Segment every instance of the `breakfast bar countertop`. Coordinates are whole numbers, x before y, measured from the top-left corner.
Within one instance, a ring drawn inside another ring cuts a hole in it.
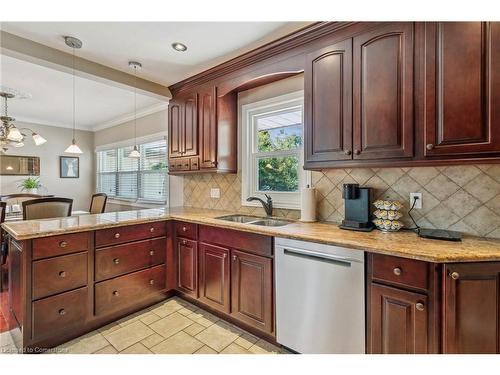
[[[307,223],[296,221],[282,227],[269,227],[225,221],[215,218],[221,216],[235,213],[219,210],[184,208],[158,208],[97,214],[38,220],[10,222],[1,224],[4,230],[17,240],[25,240],[63,234],[81,232],[165,220],[178,220],[267,235],[272,236],[346,247],[371,252],[438,263],[489,261],[500,261],[500,240],[469,236],[465,236],[461,242],[454,242],[420,238],[414,233],[410,231],[403,231],[392,233],[386,233],[376,230],[367,233],[339,229],[336,224],[323,222]]]

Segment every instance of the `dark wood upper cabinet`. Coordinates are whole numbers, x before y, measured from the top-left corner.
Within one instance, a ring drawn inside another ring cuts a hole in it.
[[[259,330],[270,334],[274,332],[273,317],[273,292],[272,259],[254,255],[239,251],[232,250],[231,255],[232,259],[231,270],[231,291],[232,295],[231,302],[231,315],[237,319]]]
[[[425,70],[426,74],[425,97],[426,108],[424,134],[425,138],[424,151],[426,156],[455,155],[500,152],[500,27],[499,23],[479,22],[438,22],[440,23],[425,23]]]
[[[350,39],[324,48],[307,55],[305,70],[305,95],[304,100],[305,138],[305,164],[312,162],[323,162],[352,159],[352,40]]]
[[[222,311],[228,313],[230,312],[230,265],[229,256],[230,250],[222,247],[200,243],[199,248],[199,300],[214,308]]]
[[[168,136],[169,140],[169,158],[176,158],[182,156],[182,137],[183,131],[182,126],[183,110],[182,103],[172,99],[169,103],[169,132]]]
[[[409,158],[414,156],[413,147],[414,128],[413,117],[413,94],[414,28],[413,23],[393,23],[357,36],[353,40],[353,159],[376,159]]]
[[[217,127],[216,104],[216,88],[212,86],[204,89],[199,93],[199,118],[200,140],[201,154],[200,167],[204,169],[216,168],[217,162]]]
[[[176,238],[176,248],[177,270],[177,289],[197,299],[198,293],[198,245],[197,241],[185,239],[186,238]]]
[[[194,156],[198,154],[198,116],[197,112],[198,102],[198,97],[197,93],[190,93],[170,101],[169,106],[169,158],[174,158],[186,156]]]
[[[454,353],[463,354],[500,353],[500,334],[499,330],[500,324],[500,262],[486,262],[484,263],[473,263],[451,264],[443,266],[444,292],[443,301],[444,305],[443,338],[443,352],[449,354]]]
[[[194,156],[198,154],[198,116],[197,112],[198,100],[198,95],[195,93],[189,95],[185,100],[184,107],[184,119],[183,130],[184,134],[182,138],[183,150],[183,156]]]
[[[428,329],[427,296],[423,294],[416,293],[377,284],[371,284],[370,327],[368,347],[368,352],[374,354],[424,354],[428,353]]]

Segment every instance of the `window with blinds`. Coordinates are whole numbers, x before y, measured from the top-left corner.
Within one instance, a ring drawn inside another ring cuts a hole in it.
[[[168,182],[167,165],[167,146],[165,140],[162,140],[138,145],[141,156],[137,159],[127,157],[134,147],[132,146],[101,151],[97,151],[97,191],[105,193],[110,197],[134,201],[148,201],[156,203],[165,203],[167,200]]]

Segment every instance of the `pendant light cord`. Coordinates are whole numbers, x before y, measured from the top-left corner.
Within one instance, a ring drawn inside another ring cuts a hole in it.
[[[76,94],[75,85],[75,47],[73,47],[73,59],[72,63],[73,77],[73,136],[72,143],[76,142],[75,141],[75,129],[76,125],[75,116],[76,99],[75,98]]]
[[[136,102],[137,80],[137,66],[134,66],[134,143],[137,148],[137,127],[136,123],[137,117]]]

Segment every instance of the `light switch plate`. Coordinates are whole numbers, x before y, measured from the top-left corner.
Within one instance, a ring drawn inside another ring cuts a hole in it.
[[[220,198],[220,189],[218,188],[211,188],[210,194],[211,198]]]
[[[414,200],[414,198],[418,198],[418,199],[415,203],[414,209],[422,209],[422,193],[410,193],[410,208],[412,207]]]

